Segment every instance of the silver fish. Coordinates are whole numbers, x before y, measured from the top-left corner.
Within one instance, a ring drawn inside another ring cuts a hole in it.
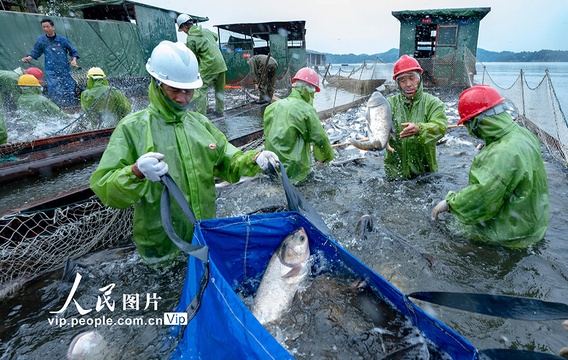
[[[299,228],[287,236],[275,251],[270,260],[261,281],[255,296],[252,312],[259,321],[263,325],[280,317],[282,313],[289,308],[296,292],[303,282],[309,276],[310,270],[309,257],[310,259],[309,241],[304,228]]]
[[[69,347],[66,357],[69,360],[103,360],[116,358],[111,355],[108,346],[103,337],[97,331],[89,331],[78,334],[72,341]]]
[[[391,135],[394,135],[394,127],[392,121],[392,115],[390,105],[383,95],[376,90],[371,96],[367,104],[366,117],[370,134],[369,141],[364,142],[355,140],[351,141],[352,145],[362,150],[381,150],[385,148]]]

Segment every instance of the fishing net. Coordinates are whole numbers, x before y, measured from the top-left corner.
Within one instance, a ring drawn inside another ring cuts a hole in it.
[[[130,103],[131,109],[134,103],[139,103],[142,98],[147,98],[147,91],[150,80],[149,78],[133,78],[131,79],[117,79],[109,81],[110,87],[99,95],[91,105],[86,109],[73,121],[63,128],[49,135],[51,136],[64,135],[93,130],[115,127],[121,119],[129,113],[128,109],[120,99],[120,94],[124,95]],[[77,76],[77,84],[84,92],[86,89],[86,76],[82,77]],[[79,81],[84,78],[84,84]],[[146,105],[148,101],[142,101]]]
[[[133,207],[122,210],[104,206],[94,194],[86,200],[68,205],[34,211],[15,212],[0,216],[0,298],[15,290],[25,282],[45,273],[63,268],[69,258],[76,259],[84,255],[107,248],[119,246],[127,242],[132,242],[132,229]],[[256,150],[263,146],[264,136],[241,147],[241,151]]]
[[[373,63],[369,63],[365,62],[359,66],[350,66],[346,64],[340,66],[329,64],[323,69],[317,68],[316,70],[320,76],[322,86],[327,86],[335,89],[333,107],[339,104],[337,99],[346,97],[340,92],[349,92],[352,96],[352,102],[360,98],[371,94],[378,88],[386,82],[388,84],[393,72],[394,64],[384,63],[377,58]]]
[[[97,197],[93,196],[86,201],[57,208],[26,213],[16,213],[0,216],[0,288],[17,290],[17,285],[44,273],[63,268],[68,258],[74,259],[93,251],[118,245],[131,239],[133,207],[123,210],[105,207]]]
[[[508,89],[496,83],[491,77],[486,68],[471,52],[467,47],[463,46],[451,54],[441,57],[434,56],[430,58],[417,58],[423,70],[423,79],[425,86],[440,89],[449,89],[455,91],[476,85],[476,78],[481,77],[480,83],[490,85],[500,93],[517,112],[519,122],[537,136],[541,142],[557,160],[568,166],[568,123],[557,96],[550,73],[547,69],[542,79],[536,87],[532,88],[527,84],[526,77],[522,69],[514,83]],[[351,68],[329,64],[324,71],[319,72],[322,79],[322,83],[326,82],[332,86],[342,87],[341,82],[353,87],[355,83],[353,80],[388,79],[385,85],[389,87],[389,80],[393,74],[394,63],[386,64],[377,60],[371,65],[364,63],[360,66]],[[477,74],[477,64],[483,68],[483,74]],[[396,90],[396,86],[386,91]]]
[[[87,131],[114,128],[120,119],[127,115],[130,111],[134,112],[146,107],[148,103],[147,92],[149,78],[126,78],[109,80],[110,88],[100,94],[85,111],[78,106],[63,109],[70,116],[64,119],[42,118],[36,118],[38,114],[27,114],[16,111],[8,112],[4,118],[8,135],[8,143],[0,146],[0,167],[15,166],[33,160],[34,156],[30,156],[45,143],[44,139],[80,133]],[[117,93],[121,93],[126,98],[130,105],[130,109],[123,102],[119,101]],[[78,79],[84,78],[86,87],[86,76],[80,75]],[[78,87],[84,86],[78,83]]]
[[[537,136],[541,142],[555,158],[566,166],[568,165],[568,125],[552,83],[551,77],[547,69],[541,82],[534,88],[529,87],[524,74],[521,69],[519,76],[513,85],[509,88],[503,88],[496,84],[491,77],[484,66],[482,84],[488,84],[500,92],[517,111],[519,115],[519,121],[527,128]]]

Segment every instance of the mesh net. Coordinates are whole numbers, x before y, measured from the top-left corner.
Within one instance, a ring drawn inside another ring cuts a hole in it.
[[[63,119],[44,116],[35,112],[24,112],[13,109],[3,114],[8,134],[8,143],[0,147],[0,161],[22,161],[26,156],[20,156],[21,150],[32,147],[35,140],[57,136],[73,134],[86,131],[115,127],[119,120],[129,113],[147,105],[147,90],[150,78],[124,78],[109,80],[110,88],[96,96],[88,108],[84,110],[78,106],[63,109],[69,116]],[[76,69],[71,72],[77,83],[77,89],[85,90],[87,82],[86,70]],[[130,110],[122,101],[116,100],[123,95],[130,105]],[[80,97],[79,92],[76,97]]]
[[[523,71],[521,70],[519,76],[512,86],[508,88],[503,88],[496,84],[487,71],[486,67],[483,65],[483,72],[482,83],[489,85],[494,88],[515,108],[519,115],[519,121],[527,128],[537,136],[541,142],[557,160],[568,166],[568,124],[553,86],[548,69],[541,81],[535,88],[530,88],[526,81]]]
[[[124,243],[131,237],[133,207],[123,210],[105,207],[95,196],[84,202],[44,211],[10,214],[0,217],[0,287],[4,288],[10,283],[14,284],[31,279],[40,274],[62,268],[69,257],[73,259],[94,251]]]

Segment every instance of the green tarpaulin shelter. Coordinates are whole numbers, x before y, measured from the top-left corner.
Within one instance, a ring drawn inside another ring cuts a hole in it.
[[[82,68],[101,67],[110,78],[139,77],[149,76],[144,66],[152,50],[162,40],[178,41],[175,20],[179,13],[175,11],[124,0],[106,2],[98,2],[74,7],[73,9],[82,12],[84,19],[46,16],[42,14],[35,14],[6,11],[0,11],[0,33],[4,34],[3,39],[0,43],[0,69],[11,70],[20,67],[34,66],[44,70],[44,56],[27,64],[22,63],[21,59],[30,53],[38,36],[44,34],[40,21],[47,17],[53,20],[56,33],[69,39],[80,55],[78,63]],[[209,19],[191,15],[198,21],[205,21]]]

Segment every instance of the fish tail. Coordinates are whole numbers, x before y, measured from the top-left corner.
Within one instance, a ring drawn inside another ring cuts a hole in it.
[[[376,150],[374,149],[382,150],[384,147],[379,139],[373,142],[361,142],[356,140],[352,140],[354,141],[351,141],[351,145],[352,145],[359,149],[364,150]]]

